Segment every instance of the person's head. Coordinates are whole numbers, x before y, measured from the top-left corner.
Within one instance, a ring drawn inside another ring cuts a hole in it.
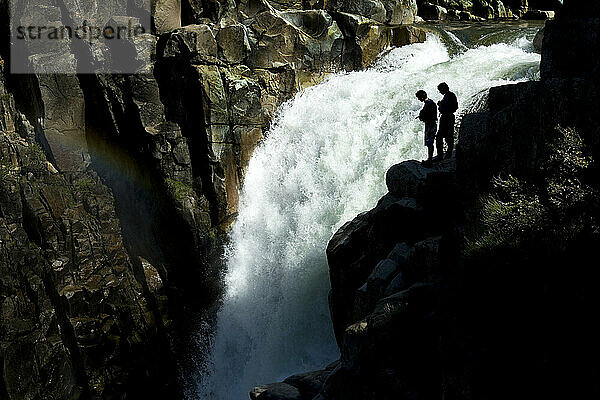
[[[427,99],[427,94],[424,90],[420,90],[415,93],[417,94],[415,94],[418,99],[423,102]]]
[[[441,94],[445,94],[449,92],[449,86],[444,82],[440,83],[437,88],[439,89],[438,90]]]

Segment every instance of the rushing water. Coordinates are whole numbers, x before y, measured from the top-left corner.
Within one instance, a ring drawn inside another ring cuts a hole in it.
[[[249,165],[241,198],[238,218],[231,234],[231,244],[226,251],[228,272],[226,277],[227,291],[214,337],[210,373],[200,379],[200,393],[207,399],[227,400],[248,398],[248,392],[253,386],[280,380],[293,373],[320,368],[339,357],[332,330],[327,301],[329,283],[325,249],[332,234],[345,222],[361,212],[373,207],[386,190],[384,176],[389,166],[407,159],[422,159],[426,154],[422,137],[423,125],[415,118],[421,106],[413,94],[419,89],[425,89],[435,101],[440,98],[435,86],[444,80],[457,95],[462,111],[472,106],[491,86],[537,78],[540,56],[531,51],[532,29],[521,29],[520,33],[484,43],[486,32],[465,45],[456,30],[443,31],[442,39],[428,33],[427,42],[390,50],[370,70],[336,75],[319,85],[305,90],[282,106],[264,142],[257,148]]]

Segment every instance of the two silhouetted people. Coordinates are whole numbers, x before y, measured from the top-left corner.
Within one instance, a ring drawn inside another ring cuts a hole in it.
[[[416,97],[425,104],[420,112],[418,118],[425,123],[425,144],[428,149],[428,159],[424,161],[424,164],[429,164],[433,161],[438,161],[444,158],[451,158],[454,147],[454,137],[455,113],[458,108],[458,101],[456,95],[448,89],[450,88],[444,81],[438,85],[438,91],[443,95],[443,99],[437,103],[440,115],[439,122],[439,130],[437,126],[437,110],[433,101],[428,98],[427,94],[424,90],[420,90],[416,93]],[[437,151],[437,155],[433,159],[433,148],[434,140]],[[444,155],[444,140],[447,148],[445,156]]]

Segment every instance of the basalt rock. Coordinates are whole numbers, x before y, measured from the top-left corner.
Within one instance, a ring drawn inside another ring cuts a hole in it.
[[[458,166],[458,175],[471,182],[470,189],[465,194],[472,199],[476,192],[485,191],[492,172],[518,170],[524,176],[530,175],[539,167],[536,162],[539,158],[545,143],[550,139],[546,136],[557,125],[576,127],[588,145],[588,151],[596,157],[599,153],[598,126],[593,104],[597,104],[599,96],[598,63],[594,55],[597,48],[594,44],[598,42],[600,29],[597,18],[570,18],[566,15],[548,23],[544,29],[540,82],[532,82],[490,89],[487,111],[467,116],[463,119],[460,135],[461,141],[456,153],[468,152],[471,156]],[[568,3],[563,11],[573,12]],[[477,169],[468,171],[475,165]]]
[[[268,385],[253,388],[250,393],[250,398],[253,400],[302,400],[303,398],[301,394],[297,388],[293,386],[286,383],[276,383]]]
[[[180,27],[182,23],[181,18],[181,14],[182,0],[156,0],[152,2],[152,13],[155,29],[158,34],[162,34]]]
[[[392,167],[388,173],[388,185],[391,191],[380,200],[376,208],[360,215],[340,228],[328,243],[327,254],[330,270],[331,290],[329,298],[334,329],[339,345],[343,342],[344,329],[351,323],[359,320],[367,314],[372,306],[373,292],[381,294],[394,277],[401,271],[404,277],[411,277],[405,268],[400,271],[398,265],[405,264],[406,255],[402,256],[394,255],[400,250],[394,250],[398,243],[403,242],[409,247],[426,238],[443,232],[456,221],[458,203],[446,201],[446,207],[443,213],[439,213],[439,201],[441,197],[452,198],[451,193],[455,193],[454,160],[448,160],[436,169],[423,168],[419,163],[410,161]],[[380,260],[391,259],[380,264]]]
[[[435,4],[428,3],[424,3],[419,6],[418,11],[418,15],[425,20],[440,20],[440,21],[448,19],[448,11],[446,8],[439,6]]]
[[[527,10],[527,0],[505,1],[491,0],[421,0],[418,3],[419,15],[427,20],[442,20],[448,18],[454,20],[503,19],[518,17],[524,14]]]
[[[533,44],[535,49],[538,53],[542,53],[543,42],[544,32],[544,28],[543,28],[539,30],[534,38]]]
[[[342,53],[343,36],[337,25],[329,15],[323,11],[313,10],[309,11],[291,11],[279,13],[275,13],[268,11],[256,15],[249,26],[257,35],[251,43],[253,50],[248,62],[248,67],[267,69],[287,67],[293,69],[318,70],[331,70],[334,65],[338,64]]]
[[[530,20],[544,20],[553,19],[555,15],[555,11],[528,10],[522,17],[523,19]]]
[[[3,398],[71,398],[117,396],[133,391],[164,394],[176,392],[175,377],[169,370],[173,366],[162,316],[157,307],[157,299],[147,290],[148,282],[136,272],[135,264],[128,255],[111,193],[94,172],[59,170],[35,141],[34,125],[15,109],[15,102],[4,86],[4,77],[0,77],[3,119],[0,141],[0,283],[1,320],[0,337],[0,358],[3,364],[0,388]],[[162,290],[154,286],[155,294]]]
[[[401,25],[399,26],[390,26],[378,23],[370,19],[353,14],[341,13],[335,13],[333,16],[342,31],[344,35],[344,49],[341,62],[342,66],[348,70],[358,70],[369,66],[383,50],[393,46],[401,46],[425,41],[425,31],[417,27]]]
[[[331,12],[341,12],[354,14],[371,19],[381,23],[392,24],[413,24],[417,13],[417,5],[415,0],[374,0],[370,1],[342,0],[327,0],[324,7]]]

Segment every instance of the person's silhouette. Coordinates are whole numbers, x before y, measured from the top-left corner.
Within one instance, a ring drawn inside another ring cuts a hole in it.
[[[425,123],[424,140],[425,145],[428,149],[428,159],[423,161],[423,165],[431,164],[434,151],[434,144],[437,128],[437,109],[435,104],[432,100],[428,98],[427,93],[423,90],[419,90],[415,95],[424,105],[417,118]]]
[[[454,113],[458,110],[458,101],[456,95],[448,89],[450,88],[444,81],[438,85],[438,90],[444,97],[438,103],[439,110],[440,114],[439,127],[436,140],[437,155],[434,161],[438,161],[444,158],[443,143],[444,139],[446,141],[447,149],[445,158],[451,158],[454,147],[454,133],[455,117]]]

